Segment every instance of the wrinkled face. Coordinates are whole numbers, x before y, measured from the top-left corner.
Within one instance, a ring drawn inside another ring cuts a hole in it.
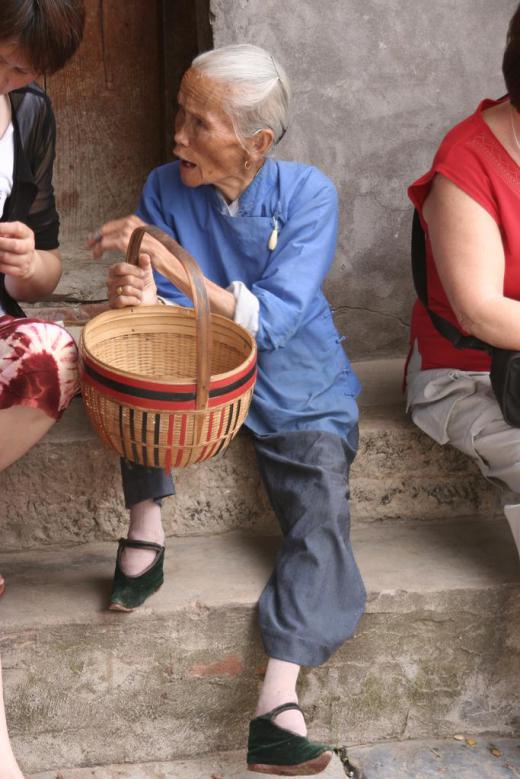
[[[22,49],[21,49],[16,41],[0,41],[0,94],[4,95],[15,89],[25,86],[37,78],[39,74],[34,71]]]
[[[186,186],[196,187],[202,184],[213,184],[225,194],[232,184],[244,176],[244,163],[248,155],[239,141],[230,118],[222,108],[228,87],[191,68],[183,77],[178,96],[179,109],[175,119],[174,146],[173,152],[181,161],[180,167],[182,180]]]

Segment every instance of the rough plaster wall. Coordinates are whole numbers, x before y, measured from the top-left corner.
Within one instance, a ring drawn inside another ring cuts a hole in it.
[[[472,111],[483,96],[500,96],[504,91],[500,67],[508,22],[518,0],[283,0],[211,0],[215,46],[248,41],[268,48],[283,61],[293,82],[294,95],[291,130],[279,148],[279,156],[315,164],[330,176],[338,188],[341,200],[342,220],[337,257],[325,289],[335,309],[337,326],[348,338],[346,345],[350,356],[359,358],[405,352],[410,309],[413,296],[409,273],[409,244],[411,209],[406,197],[406,185],[428,169],[435,150],[446,129]]]

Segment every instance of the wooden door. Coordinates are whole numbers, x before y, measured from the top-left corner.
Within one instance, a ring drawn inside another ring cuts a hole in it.
[[[55,184],[61,221],[61,239],[65,261],[81,257],[86,236],[108,219],[126,215],[135,209],[140,191],[148,172],[164,160],[164,103],[162,34],[161,25],[162,4],[157,0],[86,0],[87,18],[84,41],[72,62],[62,71],[46,80],[46,88],[54,106],[58,128],[58,141],[55,171]]]

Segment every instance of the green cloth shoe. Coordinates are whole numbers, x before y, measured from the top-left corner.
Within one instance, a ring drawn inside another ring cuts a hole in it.
[[[301,776],[318,774],[326,768],[332,756],[332,748],[324,744],[310,741],[305,737],[280,727],[273,722],[274,718],[285,711],[292,710],[302,711],[297,703],[286,703],[261,716],[257,717],[250,722],[247,762],[248,770],[260,773],[287,776]]]
[[[109,609],[113,610],[129,612],[143,604],[147,598],[157,591],[163,583],[164,579],[163,570],[165,547],[152,542],[121,538],[118,547],[112,592]],[[125,547],[144,549],[151,549],[156,551],[156,557],[152,564],[145,569],[141,574],[134,576],[129,576],[124,573],[120,566],[121,555]]]

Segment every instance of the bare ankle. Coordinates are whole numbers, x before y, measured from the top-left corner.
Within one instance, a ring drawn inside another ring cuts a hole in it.
[[[141,541],[164,545],[165,534],[162,526],[160,506],[152,500],[145,500],[132,507],[130,513],[130,524],[128,532],[128,538],[135,541]],[[125,548],[121,556],[120,563],[122,571],[129,576],[139,576],[154,563],[158,551],[151,549]]]

